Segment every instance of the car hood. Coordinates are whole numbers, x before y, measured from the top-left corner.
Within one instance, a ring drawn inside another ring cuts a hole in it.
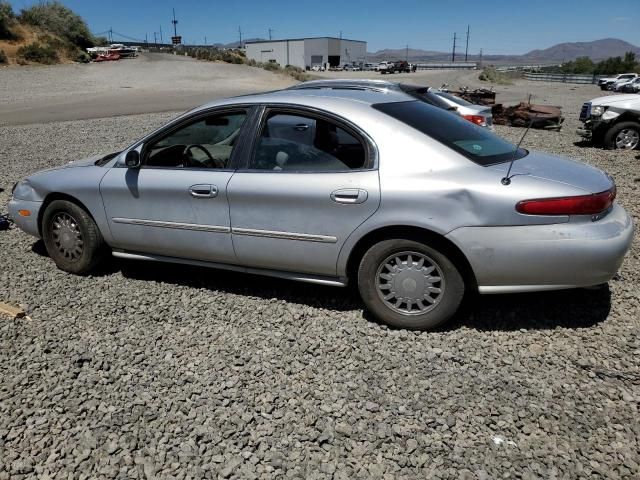
[[[640,97],[636,94],[624,94],[620,95],[612,95],[600,97],[591,100],[590,103],[594,106],[602,105],[604,106],[620,104],[627,102],[636,106],[640,106]]]
[[[62,165],[53,167],[46,169],[41,170],[30,176],[31,177],[47,172],[63,169],[79,167],[84,167],[93,166],[95,163],[97,161],[105,156],[105,154],[100,154],[76,161],[72,161]]]
[[[531,151],[528,155],[515,161],[509,177],[524,175],[567,185],[581,189],[588,193],[598,193],[610,189],[614,183],[612,178],[607,174],[599,169],[578,161],[541,152]],[[509,167],[509,162],[489,167],[498,169],[506,174]]]

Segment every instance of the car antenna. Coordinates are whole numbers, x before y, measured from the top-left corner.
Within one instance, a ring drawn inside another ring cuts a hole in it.
[[[513,165],[516,159],[517,153],[524,139],[532,125],[535,118],[532,116],[528,126],[517,145],[515,149],[506,174],[501,180],[501,183],[506,186],[510,185],[512,177],[510,175]]]

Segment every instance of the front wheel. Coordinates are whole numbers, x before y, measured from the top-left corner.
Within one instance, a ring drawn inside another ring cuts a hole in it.
[[[42,224],[42,235],[48,254],[54,261],[58,268],[67,272],[83,275],[92,271],[102,259],[104,250],[104,242],[101,234],[97,226],[91,217],[83,208],[72,202],[65,200],[55,200],[48,205],[43,215]]]
[[[615,149],[627,149],[631,150],[639,148],[640,144],[640,123],[634,122],[620,122],[609,129],[604,136],[604,143],[606,148]]]
[[[444,253],[420,242],[401,239],[389,239],[381,242],[371,247],[362,258],[358,272],[358,285],[361,296],[366,306],[378,319],[392,326],[414,330],[426,330],[434,328],[450,319],[456,312],[462,300],[465,288],[463,279],[457,268]]]

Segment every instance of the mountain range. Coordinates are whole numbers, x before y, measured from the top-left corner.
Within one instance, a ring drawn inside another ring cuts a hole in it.
[[[495,55],[485,54],[482,58],[483,62],[502,64],[510,63],[519,64],[533,64],[556,63],[573,60],[586,55],[596,62],[610,57],[621,56],[630,51],[640,58],[640,48],[628,42],[618,39],[608,38],[588,42],[581,42],[561,43],[542,50],[537,49],[521,55]],[[443,52],[415,49],[408,49],[408,61],[451,61],[452,56],[451,52]],[[369,52],[367,60],[372,62],[397,59],[405,59],[407,55],[407,49],[385,49],[374,52]],[[464,51],[456,51],[456,61],[464,61]],[[479,55],[475,54],[467,56],[469,61],[479,61]]]

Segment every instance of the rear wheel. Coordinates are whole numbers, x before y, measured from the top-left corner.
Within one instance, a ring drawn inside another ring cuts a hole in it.
[[[399,239],[392,239],[383,241],[371,247],[362,258],[358,272],[358,286],[362,299],[371,312],[380,320],[393,326],[415,330],[426,330],[434,328],[451,318],[458,309],[464,294],[464,282],[458,270],[445,254],[427,245],[416,241]]]
[[[83,275],[93,270],[103,257],[104,249],[104,243],[101,233],[93,220],[86,211],[73,202],[62,200],[55,200],[48,205],[43,215],[42,224],[42,231],[43,239],[49,255],[60,269],[71,273]]]
[[[607,131],[604,137],[604,143],[607,148],[616,149],[637,149],[640,145],[640,123],[634,122],[620,122]]]

